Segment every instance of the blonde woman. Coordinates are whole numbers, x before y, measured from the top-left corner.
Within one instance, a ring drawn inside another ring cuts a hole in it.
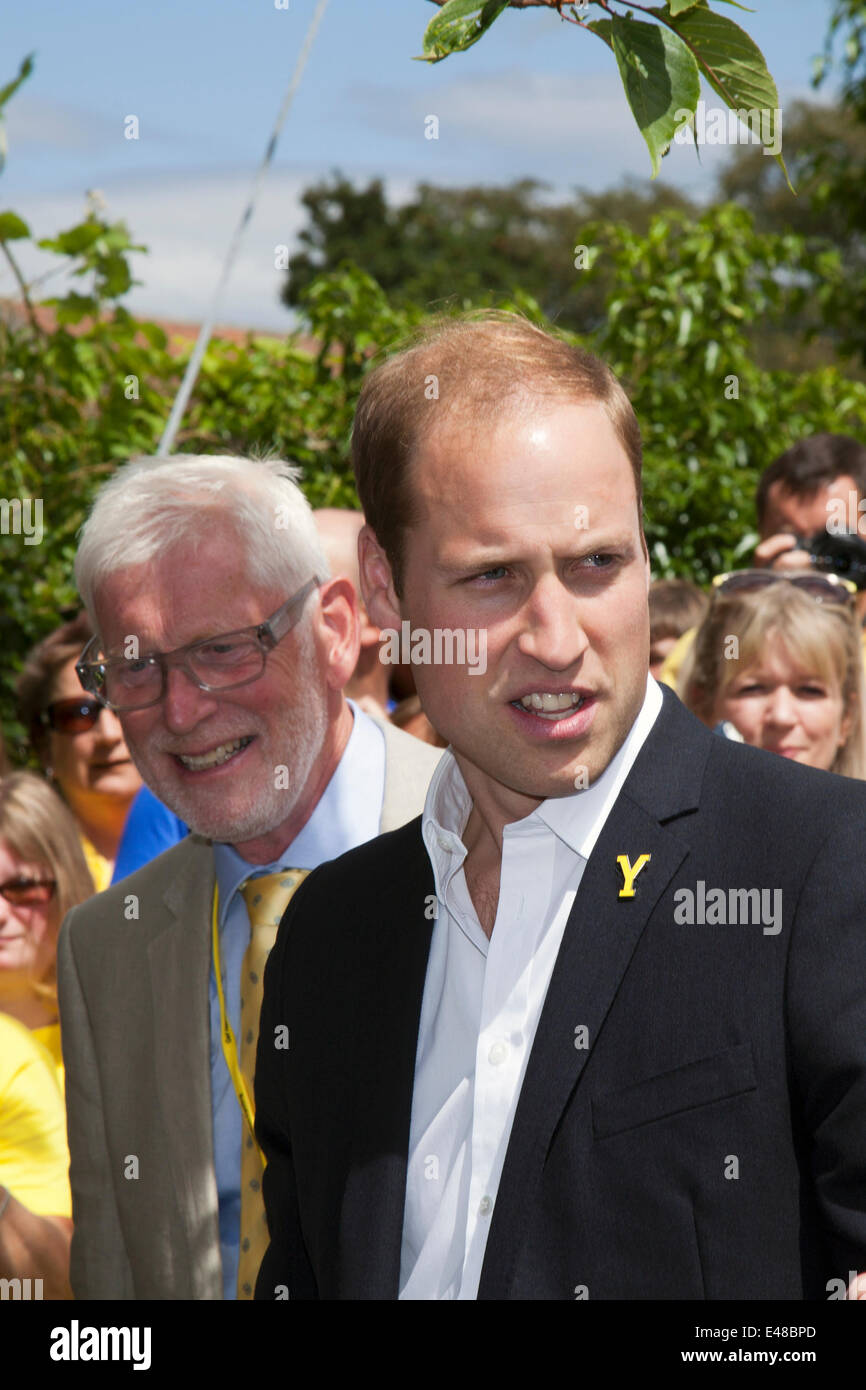
[[[75,823],[61,800],[40,777],[21,771],[0,779],[0,1278],[41,1278],[42,1297],[67,1298],[71,1217],[61,1055],[56,990],[56,942],[64,913],[93,893],[93,883],[86,865]]]
[[[748,743],[810,766],[861,779],[866,777],[863,658],[860,627],[854,610],[852,587],[834,575],[776,573],[771,571],[741,571],[719,577],[714,583],[711,606],[698,631],[680,675],[678,691],[690,709],[712,727],[722,722]]]
[[[0,1011],[18,1019],[48,1049],[63,1080],[56,989],[56,948],[58,930],[66,912],[93,894],[93,883],[84,858],[75,821],[59,797],[39,776],[26,772],[15,772],[0,780]]]

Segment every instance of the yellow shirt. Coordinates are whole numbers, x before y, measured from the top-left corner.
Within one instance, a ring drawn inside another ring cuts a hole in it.
[[[51,1056],[56,1069],[61,1094],[65,1096],[65,1073],[63,1063],[59,1022],[39,1028],[30,1029],[31,1035],[38,1040]]]
[[[91,874],[96,892],[103,892],[110,884],[114,866],[112,862],[104,858],[98,851],[83,831],[79,830],[80,841],[86,862]]]
[[[68,1175],[69,1159],[66,1138],[65,1109],[53,1058],[29,1029],[8,1015],[0,1014],[0,1183],[30,1210],[39,1215],[71,1216],[71,1199]]]

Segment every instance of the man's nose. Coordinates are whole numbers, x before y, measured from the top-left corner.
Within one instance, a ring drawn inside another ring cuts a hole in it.
[[[165,687],[162,700],[163,718],[166,727],[175,732],[183,732],[192,728],[215,709],[217,702],[213,694],[202,689],[188,672],[181,667],[172,667],[165,672]]]
[[[545,576],[536,584],[522,612],[523,628],[517,644],[521,652],[553,670],[562,671],[574,665],[586,651],[590,644],[581,622],[580,604],[555,575]]]

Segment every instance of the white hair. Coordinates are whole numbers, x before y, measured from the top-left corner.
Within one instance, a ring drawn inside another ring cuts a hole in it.
[[[99,491],[81,533],[75,564],[76,582],[84,604],[93,622],[95,591],[112,573],[150,561],[181,545],[193,555],[201,542],[209,538],[216,522],[225,520],[233,528],[245,555],[250,583],[286,592],[287,597],[314,574],[324,581],[331,574],[315,525],[311,508],[297,484],[302,470],[282,460],[202,455],[175,455],[170,457],[136,458],[122,466]]]

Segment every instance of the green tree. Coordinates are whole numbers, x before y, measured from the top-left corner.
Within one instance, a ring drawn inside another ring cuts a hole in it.
[[[812,148],[807,172],[812,184],[812,202],[817,215],[836,230],[834,235],[843,237],[848,247],[847,273],[826,298],[824,309],[845,351],[857,353],[866,365],[866,199],[863,191],[866,184],[866,5],[855,0],[838,0],[832,11],[823,55],[816,59],[815,84],[820,86],[835,71],[842,70],[841,102],[847,115],[857,123],[857,142],[832,141]]]
[[[571,203],[552,203],[543,199],[544,185],[528,178],[504,187],[441,188],[421,183],[406,205],[389,205],[381,179],[359,188],[339,174],[306,190],[301,199],[310,217],[299,238],[304,249],[291,259],[282,298],[290,307],[300,307],[310,283],[348,258],[376,280],[396,307],[475,303],[482,295],[528,294],[538,302],[547,318],[577,332],[593,332],[603,315],[606,286],[603,272],[589,286],[575,271],[576,247],[583,242],[581,227],[588,221],[626,221],[636,232],[645,230],[653,214],[665,208],[697,211],[687,198],[665,184],[654,184],[648,189],[629,186],[601,194],[578,193]]]
[[[866,419],[866,384],[852,381],[833,365],[802,374],[762,369],[753,356],[749,329],[757,322],[777,320],[798,311],[803,297],[803,264],[813,265],[804,237],[756,232],[750,212],[732,203],[707,209],[696,222],[676,213],[658,214],[643,237],[623,226],[605,231],[616,289],[608,301],[606,322],[592,344],[625,381],[641,424],[645,444],[647,534],[656,571],[661,575],[684,575],[705,583],[713,573],[736,564],[754,546],[754,495],[759,472],[799,437],[823,430],[859,434]],[[830,282],[839,274],[835,252],[824,252],[816,269]]]

